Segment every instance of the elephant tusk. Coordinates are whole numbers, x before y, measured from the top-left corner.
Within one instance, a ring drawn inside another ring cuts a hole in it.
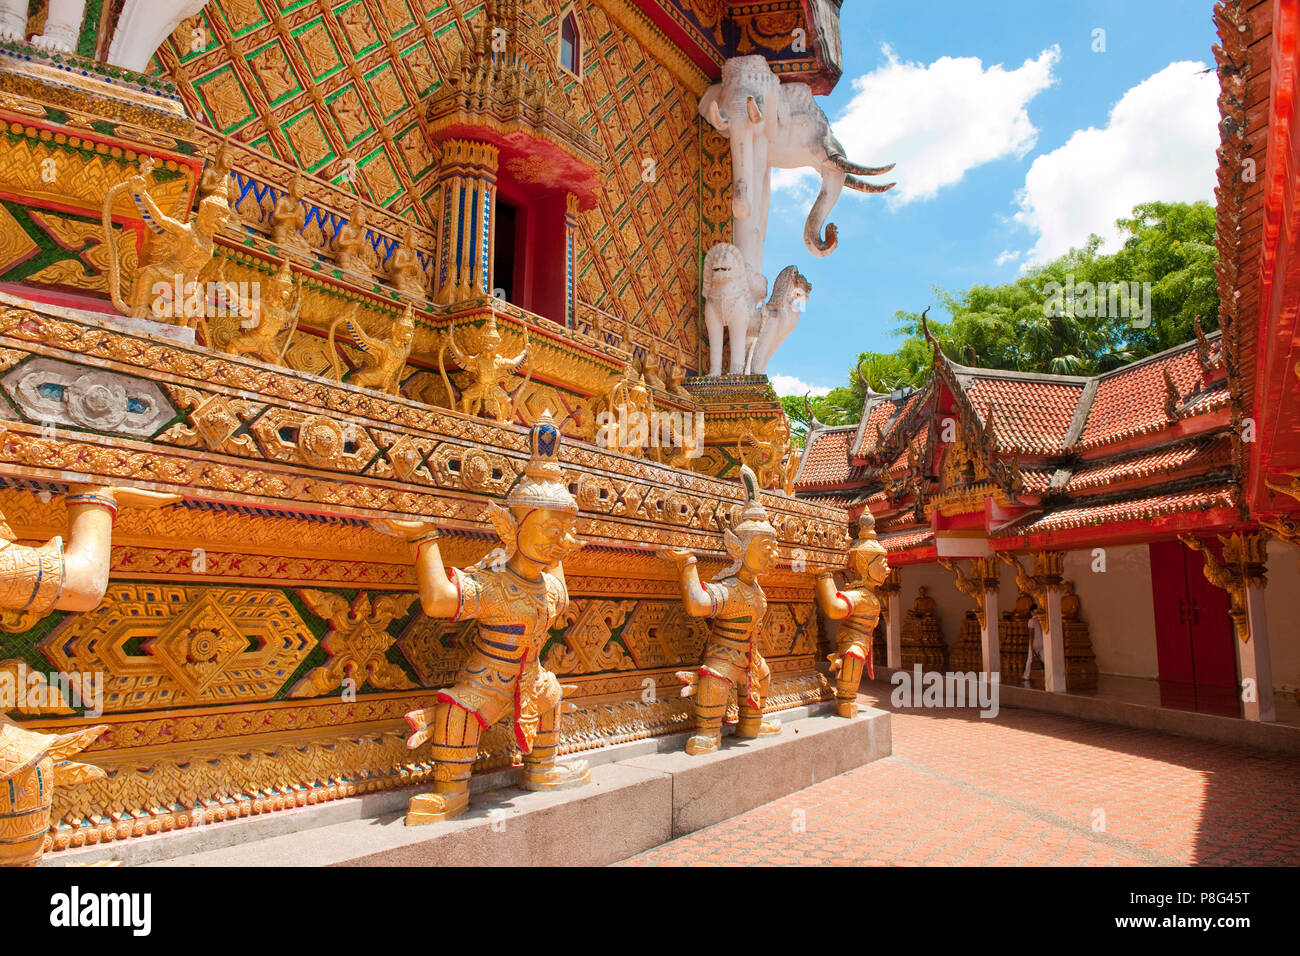
[[[832,161],[838,169],[849,174],[861,176],[874,176],[886,174],[894,168],[896,164],[892,163],[883,166],[875,167],[864,166],[853,162],[842,155],[832,157]]]
[[[851,175],[846,177],[845,182],[846,186],[857,191],[868,193],[882,193],[887,191],[897,184],[893,182],[881,185],[873,184],[865,181],[857,177]]]
[[[715,99],[709,105],[709,121],[721,132],[729,132],[729,122],[722,114]]]

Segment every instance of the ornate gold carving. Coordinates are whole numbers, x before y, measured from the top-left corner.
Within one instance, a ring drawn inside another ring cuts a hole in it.
[[[321,642],[321,647],[329,656],[327,663],[312,670],[293,686],[289,696],[295,698],[321,696],[343,688],[354,693],[365,684],[380,689],[406,689],[414,686],[401,668],[386,659],[386,654],[396,639],[386,630],[390,622],[407,614],[415,596],[410,594],[372,596],[362,591],[350,604],[338,594],[311,589],[297,589],[297,593],[312,612],[330,622],[331,630]]]
[[[901,653],[900,662],[902,669],[907,670],[918,664],[926,671],[944,671],[947,667],[948,650],[935,611],[936,603],[925,586],[921,586],[912,608],[907,613],[901,629]]]
[[[109,288],[114,304],[121,312],[139,318],[153,318],[191,327],[206,318],[207,304],[205,291],[198,287],[199,278],[213,261],[214,236],[229,221],[230,215],[225,181],[210,195],[201,201],[194,222],[187,224],[165,215],[151,194],[144,175],[136,175],[108,190],[103,201],[103,227],[104,241],[109,250]],[[129,293],[122,299],[118,273],[117,232],[112,226],[112,211],[118,195],[123,190],[128,192],[148,233]],[[156,302],[155,286],[163,291],[160,302]],[[190,308],[191,299],[198,297],[197,308]]]
[[[301,278],[295,284],[287,259],[270,281],[266,296],[258,296],[258,306],[251,310],[254,321],[241,323],[243,330],[227,340],[222,347],[224,351],[240,356],[249,355],[271,364],[282,364],[295,330],[302,304],[302,291]]]
[[[1223,548],[1223,557],[1221,562],[1202,541],[1190,535],[1180,534],[1179,538],[1187,547],[1202,554],[1204,559],[1203,574],[1209,583],[1226,591],[1231,599],[1229,612],[1237,637],[1244,643],[1249,642],[1251,634],[1247,601],[1247,587],[1263,588],[1266,583],[1266,571],[1268,531],[1252,533],[1237,532],[1218,536]]]
[[[414,339],[414,308],[409,303],[402,314],[393,324],[388,339],[367,335],[356,320],[357,305],[334,322],[330,327],[329,338],[332,345],[337,326],[341,323],[345,324],[354,342],[367,357],[349,378],[349,384],[372,389],[389,394],[399,394],[402,378]],[[335,377],[341,379],[342,371],[335,352],[330,352],[334,362]]]
[[[177,423],[161,436],[160,440],[188,447],[204,446],[209,450],[230,454],[254,456],[258,454],[257,446],[250,435],[235,435],[242,423],[253,419],[265,407],[250,402],[214,394],[205,396],[195,390],[180,386],[171,386],[168,392],[181,408],[189,409],[187,425]]]
[[[67,618],[40,643],[39,649],[60,671],[104,671],[103,702],[106,713],[187,704],[270,699],[317,643],[281,592],[261,589],[113,583],[108,587],[104,604],[92,611]]]

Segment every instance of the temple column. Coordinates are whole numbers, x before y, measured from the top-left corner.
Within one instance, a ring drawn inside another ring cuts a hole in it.
[[[893,670],[901,667],[901,636],[902,614],[900,595],[901,589],[901,569],[891,568],[888,575],[879,590],[881,596],[885,598],[883,609],[886,615],[886,665]]]
[[[564,325],[569,328],[574,328],[576,313],[576,252],[578,225],[579,196],[569,191],[566,196],[565,219],[565,306]]]
[[[1062,693],[1066,690],[1065,667],[1064,632],[1061,602],[1063,587],[1063,574],[1064,552],[1051,551],[1034,554],[1035,577],[1042,586],[1045,606],[1045,622],[1043,638],[1044,680],[1045,691],[1053,693]]]
[[[452,138],[443,141],[439,184],[442,206],[439,216],[438,234],[439,240],[436,285],[439,304],[448,304],[490,295],[493,287],[492,264],[493,257],[496,181],[499,153],[497,146],[478,141]]]
[[[982,600],[983,613],[981,631],[982,669],[983,675],[987,678],[1000,673],[1000,653],[998,629],[1000,580],[998,574],[997,558],[991,557],[977,559],[975,570],[982,578],[983,591]]]
[[[1248,631],[1245,639],[1236,641],[1240,683],[1252,678],[1255,686],[1254,700],[1246,700],[1243,691],[1243,713],[1246,719],[1264,722],[1276,721],[1269,639],[1265,603],[1267,544],[1268,534],[1262,533],[1244,536],[1242,548],[1243,564],[1242,582],[1244,586],[1243,602],[1245,606]]]

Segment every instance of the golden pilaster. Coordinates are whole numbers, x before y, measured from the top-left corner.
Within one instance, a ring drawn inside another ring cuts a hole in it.
[[[441,217],[438,230],[438,298],[441,303],[448,304],[490,295],[492,290],[492,259],[494,243],[494,218],[499,151],[496,146],[475,140],[449,139],[442,142],[443,149],[440,186],[442,198]]]

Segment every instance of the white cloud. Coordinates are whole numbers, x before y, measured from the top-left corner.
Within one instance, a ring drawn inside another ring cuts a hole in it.
[[[1030,100],[1054,83],[1053,68],[1061,56],[1055,45],[1011,71],[998,64],[985,68],[978,57],[943,57],[928,65],[900,60],[888,46],[882,48],[888,63],[852,81],[855,94],[840,118],[831,124],[851,160],[866,165],[898,164],[885,180],[896,179],[898,184],[885,196],[894,208],[915,200],[933,198],[940,189],[959,182],[969,170],[1004,157],[1023,158],[1035,145],[1038,132],[1025,109]],[[790,188],[812,176],[811,171],[774,171],[773,189]]]
[[[1216,163],[1219,82],[1215,73],[1204,73],[1205,63],[1174,62],[1125,93],[1111,111],[1106,128],[1078,129],[1062,147],[1034,159],[1017,200],[1020,208],[1013,220],[1038,233],[1037,241],[1026,262],[1042,263],[1084,244],[1092,232],[1104,237],[1107,252],[1117,249],[1119,236],[1114,224],[1140,202],[1213,200]]]
[[[998,267],[1017,260],[1023,255],[1023,252],[1014,250],[1006,249],[996,257],[995,264]]]
[[[801,396],[810,392],[812,396],[819,397],[827,395],[831,389],[827,387],[812,386],[797,377],[787,375],[777,374],[769,376],[769,380],[778,396]]]

